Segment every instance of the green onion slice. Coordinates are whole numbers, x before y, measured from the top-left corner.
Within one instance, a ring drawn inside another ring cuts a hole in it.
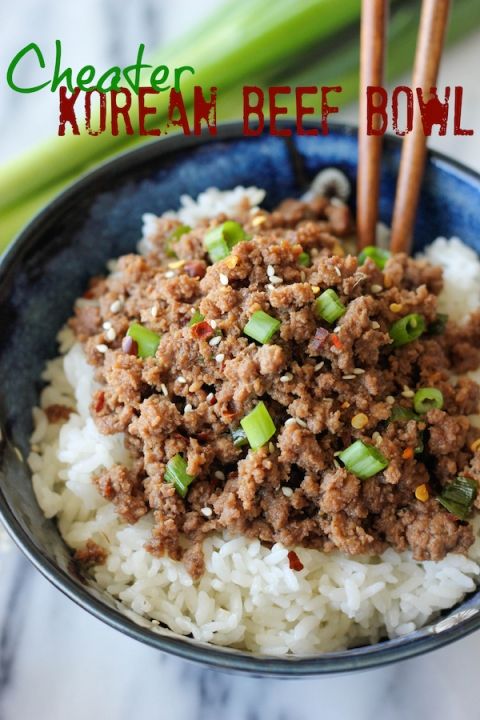
[[[127,335],[130,336],[137,343],[138,349],[138,356],[141,358],[154,357],[161,338],[158,334],[138,323],[134,323],[128,328]]]
[[[304,252],[301,252],[298,258],[298,260],[299,264],[305,267],[309,267],[311,264],[311,260],[310,256],[307,252],[303,251]]]
[[[340,300],[336,292],[332,289],[327,289],[315,300],[314,311],[318,319],[322,319],[331,324],[346,313],[346,308]]]
[[[231,430],[231,434],[234,446],[237,447],[241,447],[249,443],[247,437],[245,430],[241,427]]]
[[[234,221],[227,221],[216,227],[207,233],[204,239],[205,246],[213,263],[221,260],[228,256],[234,245],[246,239],[247,235],[241,225]]]
[[[281,322],[275,318],[262,311],[255,311],[252,315],[243,330],[244,334],[261,343],[265,344],[269,342],[273,336],[280,328]]]
[[[390,417],[390,421],[395,421],[399,422],[413,420],[417,421],[420,419],[418,415],[410,409],[402,406],[395,406],[392,410]]]
[[[427,331],[429,335],[440,335],[444,334],[447,322],[449,318],[448,314],[438,313],[435,320],[428,325]]]
[[[431,409],[435,408],[440,409],[443,407],[444,401],[443,395],[441,391],[432,387],[426,387],[418,390],[415,394],[413,399],[413,403],[415,411],[420,414],[426,413]]]
[[[260,401],[254,409],[239,422],[245,432],[248,441],[252,449],[256,450],[263,446],[276,433],[276,427],[263,401]]]
[[[451,513],[464,521],[472,510],[473,503],[477,494],[478,487],[476,481],[461,476],[457,476],[454,481],[445,487],[437,498],[438,502]]]
[[[164,478],[165,482],[172,483],[179,495],[183,498],[185,498],[190,484],[195,480],[195,477],[190,475],[186,472],[187,463],[181,454],[177,454],[171,458],[167,464]]]
[[[194,313],[191,318],[191,319],[188,324],[190,328],[191,327],[201,322],[205,319],[204,315],[202,314],[197,310],[196,309]]]
[[[166,253],[168,257],[176,257],[176,254],[173,248],[174,243],[184,234],[191,231],[191,227],[187,225],[181,225],[176,227],[168,237],[166,241]]]
[[[375,246],[367,246],[362,250],[358,256],[358,261],[359,265],[363,265],[368,257],[377,265],[380,270],[383,270],[387,261],[391,257],[391,253],[389,251],[379,248]]]
[[[389,330],[389,334],[393,341],[393,347],[400,347],[415,340],[421,336],[425,330],[425,323],[424,319],[421,315],[414,313],[405,316],[394,323]]]
[[[375,447],[365,444],[362,440],[358,440],[338,455],[339,458],[345,466],[347,470],[361,479],[365,479],[369,478],[387,467],[388,461]]]

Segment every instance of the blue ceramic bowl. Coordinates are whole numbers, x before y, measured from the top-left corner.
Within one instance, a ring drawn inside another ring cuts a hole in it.
[[[28,453],[28,439],[32,429],[31,408],[38,398],[40,374],[46,360],[56,355],[55,335],[71,312],[73,301],[82,293],[90,276],[103,272],[106,260],[133,250],[139,238],[143,212],[160,213],[177,205],[182,192],[195,196],[210,185],[226,189],[242,184],[254,184],[267,190],[267,204],[272,207],[283,198],[302,193],[318,170],[331,165],[343,169],[355,187],[357,144],[355,127],[336,126],[327,137],[293,137],[287,140],[263,135],[257,138],[243,138],[239,123],[220,127],[218,137],[187,138],[178,136],[140,147],[91,172],[45,208],[20,235],[0,264],[0,376],[3,382],[0,403],[0,509],[3,521],[19,546],[41,572],[75,602],[99,618],[128,635],[161,650],[212,666],[259,675],[294,677],[371,668],[426,652],[462,637],[480,627],[480,591],[437,622],[403,638],[351,650],[305,658],[271,658],[201,644],[168,632],[162,636],[153,632],[145,621],[122,608],[119,603],[74,573],[69,553],[54,523],[44,518],[33,495],[29,470],[24,460]],[[480,250],[480,176],[433,152],[429,157],[416,226],[416,250],[440,235],[457,235],[474,248]],[[380,210],[381,220],[390,223],[399,157],[400,143],[387,137],[384,147]]]

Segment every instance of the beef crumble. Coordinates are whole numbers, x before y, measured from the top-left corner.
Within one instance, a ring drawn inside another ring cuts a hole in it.
[[[449,322],[441,335],[428,332],[437,319],[437,297],[442,288],[442,270],[401,254],[389,258],[382,272],[370,258],[362,265],[345,250],[353,231],[347,206],[318,197],[309,202],[287,200],[271,213],[240,208],[235,217],[250,238],[235,245],[227,257],[211,265],[204,242],[207,231],[228,218],[202,222],[176,240],[172,259],[168,239],[180,223],[171,219],[158,219],[150,254],[122,256],[110,277],[94,279],[69,324],[83,345],[101,388],[92,399],[91,411],[102,434],[124,432],[133,460],[132,467],[113,466],[93,478],[102,495],[113,502],[122,519],[134,524],[146,511],[153,510],[154,527],[148,550],[182,559],[195,578],[203,573],[202,539],[208,532],[225,530],[272,543],[340,551],[350,554],[381,553],[388,545],[400,551],[410,548],[416,560],[441,559],[449,552],[466,552],[474,539],[470,525],[441,506],[436,495],[457,476],[480,480],[480,450],[467,416],[477,412],[480,389],[471,379],[451,377],[480,364],[480,313],[474,313],[464,327]],[[235,445],[231,430],[262,400],[275,424],[276,436],[257,450]],[[358,439],[378,449],[389,465],[364,481],[338,463],[338,454]],[[411,313],[421,314],[428,330],[416,340],[395,349],[389,331],[395,321]],[[415,390],[432,386],[443,393],[444,405],[415,418],[391,415],[394,408],[410,411]],[[268,344],[258,344],[242,332],[253,313],[261,310],[280,321],[280,328]],[[327,288],[334,289],[347,311],[333,325],[318,319],[314,309],[315,299]],[[161,336],[154,357],[139,358],[134,341],[122,342],[133,321]],[[194,478],[184,499],[165,478],[167,463],[179,453],[187,461],[187,473]],[[191,325],[193,312],[202,314],[201,325]],[[308,268],[298,260],[305,251],[311,259]]]

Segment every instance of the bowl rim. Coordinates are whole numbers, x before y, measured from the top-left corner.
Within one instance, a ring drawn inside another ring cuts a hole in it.
[[[467,635],[480,628],[480,612],[461,620],[451,627],[438,633],[433,632],[400,638],[386,643],[377,643],[349,650],[306,656],[263,656],[219,646],[200,643],[178,636],[161,635],[135,622],[101,601],[44,555],[18,521],[0,486],[0,518],[12,539],[37,570],[65,595],[82,608],[114,629],[155,649],[220,670],[269,677],[297,678],[372,669],[416,656],[444,646]],[[42,208],[16,236],[7,250],[0,259],[0,285],[5,281],[28,249],[36,240],[37,235],[49,221],[51,214],[59,210],[94,181],[141,167],[145,160],[161,159],[179,150],[191,149],[205,144],[246,139],[241,120],[219,124],[215,137],[206,132],[196,136],[176,135],[151,141],[120,153],[87,171]],[[480,173],[437,151],[428,150],[428,160],[453,170],[455,174],[480,186]],[[329,134],[340,136],[357,136],[358,128],[355,124],[331,122]],[[398,149],[401,143],[400,138],[388,134],[383,138],[385,146]],[[293,122],[286,120],[276,123],[280,127],[296,129]],[[287,137],[282,137],[293,153],[297,152]],[[260,136],[268,135],[269,123],[265,122],[265,130]],[[304,122],[305,127],[316,127],[313,122]]]

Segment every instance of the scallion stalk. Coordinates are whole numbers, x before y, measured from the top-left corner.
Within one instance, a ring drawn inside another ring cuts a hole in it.
[[[190,328],[191,327],[201,322],[205,319],[203,314],[201,313],[197,310],[195,310],[188,324]]]
[[[384,469],[388,466],[388,460],[374,447],[365,443],[361,440],[357,440],[351,445],[339,454],[338,457],[345,466],[347,470],[356,476],[360,479],[367,479]]]
[[[311,259],[310,254],[304,251],[302,252],[301,252],[298,258],[298,261],[301,266],[308,267],[311,265]]]
[[[173,246],[180,238],[184,234],[191,231],[191,227],[187,225],[180,225],[171,232],[166,241],[166,255],[169,257],[176,257],[176,254],[174,250]]]
[[[314,306],[314,311],[317,318],[322,319],[331,324],[345,314],[346,308],[340,300],[336,292],[332,289],[326,289],[316,300]]]
[[[234,245],[246,239],[246,234],[241,225],[234,221],[226,221],[220,225],[216,226],[205,235],[204,241],[205,247],[209,254],[212,263],[218,262],[229,255]]]
[[[240,423],[245,433],[252,450],[256,450],[265,445],[276,432],[276,427],[263,401],[260,401],[254,409],[240,421]]]
[[[374,246],[367,246],[362,250],[358,256],[358,261],[359,265],[363,265],[368,257],[370,258],[380,270],[383,270],[388,259],[390,258],[391,254],[390,252],[381,248]]]
[[[275,318],[260,310],[253,313],[243,330],[244,334],[261,343],[264,344],[268,343],[279,329],[281,325],[281,322]]]
[[[425,330],[425,321],[423,317],[416,313],[411,313],[393,323],[389,331],[390,336],[393,341],[393,347],[400,347],[417,339],[422,335]]]
[[[192,476],[187,473],[187,463],[181,454],[177,454],[171,458],[167,464],[164,477],[165,482],[172,483],[174,486],[177,492],[182,498],[186,497],[190,484],[195,480],[195,476]]]
[[[438,502],[451,513],[463,520],[467,518],[471,511],[478,490],[478,486],[475,480],[461,476],[457,476],[454,481],[445,487],[437,498]]]
[[[418,390],[416,392],[413,399],[413,403],[416,413],[421,414],[425,414],[431,409],[442,409],[444,401],[443,394],[440,390],[432,387],[426,387]]]
[[[130,337],[137,343],[138,349],[138,356],[141,358],[154,357],[161,339],[159,335],[151,330],[138,323],[133,323],[129,328],[127,334]]]

